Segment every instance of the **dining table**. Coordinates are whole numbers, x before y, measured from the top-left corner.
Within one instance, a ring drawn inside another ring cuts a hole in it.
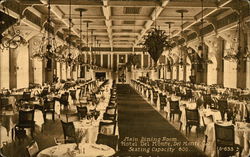
[[[101,157],[106,157],[114,155],[116,152],[114,149],[106,145],[101,144],[89,143],[80,143],[79,148],[79,150],[75,149],[76,148],[76,144],[74,143],[70,143],[66,144],[60,144],[55,146],[49,147],[43,150],[38,153],[37,157]]]

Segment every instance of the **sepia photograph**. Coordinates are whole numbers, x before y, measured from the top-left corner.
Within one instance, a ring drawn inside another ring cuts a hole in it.
[[[0,0],[0,157],[250,157],[250,0]]]

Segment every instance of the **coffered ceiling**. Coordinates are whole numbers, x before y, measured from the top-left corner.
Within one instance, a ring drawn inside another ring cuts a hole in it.
[[[139,43],[143,40],[143,36],[152,28],[156,26],[168,32],[169,32],[169,25],[165,22],[174,22],[171,26],[171,36],[180,39],[181,19],[181,15],[175,11],[182,9],[186,9],[188,12],[184,14],[183,26],[187,36],[194,32],[199,33],[201,26],[200,20],[202,16],[201,11],[201,0],[71,0],[72,4],[71,8],[72,26],[72,33],[79,38],[80,30],[80,13],[74,9],[81,8],[87,9],[87,11],[83,13],[83,21],[89,20],[93,22],[89,24],[89,29],[93,29],[93,37],[89,31],[88,35],[89,45],[92,41],[96,46],[98,41],[101,47],[137,47]],[[47,15],[48,15],[47,0],[7,0],[4,5],[12,12],[17,14],[19,18],[25,18],[27,20],[25,24],[28,26],[30,24],[34,25],[38,28],[42,28],[46,22]],[[238,0],[204,0],[204,15],[206,22],[202,25],[205,27],[215,23],[219,20],[235,12]],[[70,14],[69,7],[70,0],[51,0],[52,25],[55,29],[54,30],[61,38],[66,37],[68,33],[69,19]],[[84,44],[85,42],[86,45],[87,33],[86,23],[82,22]],[[243,5],[248,5],[247,1],[241,0]],[[28,14],[35,14],[32,16]]]

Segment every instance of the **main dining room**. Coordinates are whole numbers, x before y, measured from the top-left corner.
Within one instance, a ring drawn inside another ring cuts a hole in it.
[[[250,0],[244,0],[0,0],[0,157],[189,157],[193,156],[202,157],[250,157]]]

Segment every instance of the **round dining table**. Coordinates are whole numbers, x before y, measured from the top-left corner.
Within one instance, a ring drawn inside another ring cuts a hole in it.
[[[79,146],[79,150],[76,150],[76,144],[74,143],[69,143],[67,144],[62,144],[46,148],[38,153],[37,157],[96,157],[100,156],[105,157],[111,156],[115,154],[115,150],[107,145],[97,144],[81,143]]]

